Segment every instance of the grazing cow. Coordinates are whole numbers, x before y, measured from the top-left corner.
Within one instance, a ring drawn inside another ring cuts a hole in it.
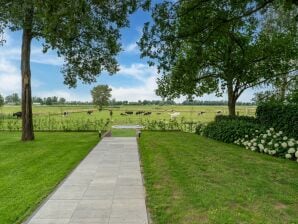
[[[215,113],[218,115],[222,113],[223,112],[220,110]]]
[[[128,115],[125,113],[120,113],[120,115],[124,116]]]
[[[132,115],[133,113],[133,111],[126,111],[125,113],[128,115]]]
[[[147,115],[151,115],[152,112],[145,112],[144,115],[146,116]]]
[[[200,111],[202,112],[198,112],[198,115],[202,115],[206,112]]]
[[[137,111],[135,114],[137,115],[145,113],[145,111]]]
[[[180,115],[180,112],[174,112],[176,113],[169,114],[172,120],[173,119],[174,119]]]
[[[89,115],[90,115],[94,112],[92,110],[88,110],[87,113]]]
[[[22,112],[17,112],[12,114],[14,115],[12,116],[16,116],[16,118],[21,118],[22,116]]]
[[[68,116],[69,112],[63,112],[63,116]]]
[[[109,112],[111,117],[112,117],[113,113],[113,111],[111,109]]]

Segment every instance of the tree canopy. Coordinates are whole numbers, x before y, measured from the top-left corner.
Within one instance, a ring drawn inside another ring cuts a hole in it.
[[[94,105],[95,105],[99,107],[99,110],[102,110],[103,106],[107,106],[109,103],[111,97],[111,93],[112,89],[107,85],[99,85],[95,87],[91,90],[91,93]]]
[[[280,5],[271,1],[254,1],[250,0],[240,1],[216,1],[190,0],[188,1],[166,1],[156,5],[152,12],[153,24],[147,23],[144,27],[144,33],[139,43],[143,57],[149,57],[149,65],[156,65],[159,71],[163,76],[158,81],[158,87],[157,94],[163,97],[174,98],[181,95],[192,96],[200,96],[206,93],[214,92],[221,96],[224,92],[228,93],[229,109],[230,115],[235,115],[235,104],[240,95],[247,89],[267,82],[274,77],[297,68],[297,64],[291,63],[297,54],[297,47],[294,43],[297,39],[296,25],[292,22],[283,27],[283,30],[270,29],[269,22],[278,21],[279,17],[270,17],[271,21],[267,18],[274,13],[276,9],[282,10]],[[296,6],[292,6],[295,9],[287,9],[287,15],[293,16],[292,21],[297,13]]]

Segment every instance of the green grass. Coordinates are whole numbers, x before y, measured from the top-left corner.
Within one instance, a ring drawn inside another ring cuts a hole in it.
[[[93,121],[101,119],[105,120],[109,118],[111,118],[113,124],[137,124],[141,122],[141,120],[170,120],[170,113],[176,111],[181,113],[179,119],[183,117],[186,120],[190,120],[204,122],[209,122],[213,120],[217,111],[221,111],[225,114],[228,114],[228,106],[192,106],[176,105],[156,106],[158,105],[138,106],[133,105],[121,106],[118,108],[113,108],[113,114],[112,118],[109,116],[109,110],[97,111],[95,107],[91,105],[84,106],[33,106],[33,118],[37,120],[50,118],[52,119],[73,122],[73,121],[88,120]],[[20,106],[5,106],[0,108],[0,114],[4,114],[6,118],[13,118],[11,113],[20,111]],[[236,110],[238,111],[240,115],[249,115],[253,116],[255,111],[256,106],[237,106]],[[153,113],[149,116],[138,115],[120,116],[124,111],[149,111]],[[86,110],[91,110],[95,110],[91,116],[86,114]],[[71,112],[66,118],[61,115],[65,111]],[[198,115],[198,112],[206,112],[202,115]],[[21,123],[20,120],[17,122]],[[1,126],[1,119],[0,124]]]
[[[249,151],[235,145],[225,144],[192,134],[176,132],[143,132],[139,142],[149,209],[155,224],[202,224],[207,223],[228,224],[232,223],[251,224],[290,224],[298,223],[298,163]]]
[[[136,135],[136,130],[134,129],[112,129],[112,137],[135,137]]]
[[[0,135],[0,223],[4,224],[21,223],[37,206],[57,185],[87,154],[95,145],[98,141],[98,137],[96,133],[36,133],[36,140],[32,142],[20,142],[20,133],[16,132],[1,132]]]

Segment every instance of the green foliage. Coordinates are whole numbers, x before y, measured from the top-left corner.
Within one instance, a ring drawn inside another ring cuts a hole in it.
[[[235,115],[235,103],[241,94],[247,89],[265,83],[282,73],[287,72],[298,65],[291,63],[297,54],[297,47],[295,47],[295,41],[297,37],[296,26],[292,19],[293,11],[282,11],[290,21],[289,26],[284,26],[280,29],[278,15],[269,19],[264,19],[276,13],[275,9],[279,8],[279,4],[272,1],[239,0],[235,1],[219,1],[191,0],[189,1],[165,1],[156,5],[152,13],[154,24],[147,23],[144,27],[143,35],[139,43],[143,57],[149,57],[151,66],[156,63],[159,70],[163,75],[158,81],[158,87],[157,94],[163,97],[174,98],[181,95],[192,96],[198,96],[214,92],[219,96],[227,91],[228,95],[230,114]],[[276,24],[270,28],[266,23]],[[260,15],[256,14],[261,11]]]
[[[20,98],[18,94],[16,93],[14,93],[5,97],[5,102],[7,103],[16,104],[20,104],[21,99]]]
[[[293,137],[297,139],[298,137],[298,104],[277,104],[265,103],[267,104],[262,104],[257,107],[256,113],[256,117],[261,125],[268,127],[273,127],[275,130],[282,131],[289,137]]]
[[[204,136],[217,140],[228,143],[232,143],[237,140],[245,137],[245,135],[251,136],[255,131],[256,130],[261,130],[265,129],[260,125],[255,123],[248,122],[244,120],[230,119],[223,119],[221,120],[209,123],[204,130],[203,133]]]
[[[233,120],[244,121],[254,123],[255,123],[258,121],[254,118],[256,117],[248,116],[238,116],[222,115],[217,115],[215,118],[215,122],[217,122],[229,120]]]
[[[109,103],[110,99],[112,95],[111,94],[112,89],[107,85],[99,85],[95,87],[91,90],[91,93],[93,100],[94,105],[98,106],[100,110],[101,110],[103,106],[107,106]]]
[[[44,0],[46,1],[18,0],[10,1],[4,0],[0,0],[0,34],[6,27],[13,31],[27,29],[31,36],[30,38],[42,39],[43,43],[43,53],[47,52],[49,49],[56,50],[59,57],[63,57],[65,63],[62,70],[64,74],[64,83],[72,87],[76,86],[77,80],[81,80],[86,83],[95,82],[98,75],[104,70],[108,71],[111,75],[118,71],[116,56],[121,51],[121,46],[119,42],[120,36],[120,28],[125,27],[129,25],[128,16],[140,7],[148,8],[150,0],[136,0],[96,1],[79,0],[75,1],[63,0]]]
[[[4,98],[0,93],[0,106],[1,108],[4,104]]]

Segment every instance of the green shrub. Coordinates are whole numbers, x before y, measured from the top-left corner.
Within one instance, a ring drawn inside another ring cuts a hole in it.
[[[256,118],[260,124],[269,128],[272,127],[277,130],[279,131],[283,131],[283,133],[289,137],[293,137],[297,139],[298,137],[298,104],[286,104],[288,105],[274,103],[276,104],[269,103],[265,103],[258,106],[256,112]]]
[[[199,123],[196,125],[195,132],[195,133],[199,135],[203,135],[204,131],[204,129],[205,129],[207,125],[204,123]]]
[[[245,135],[250,136],[256,131],[263,130],[265,129],[260,125],[256,123],[248,122],[243,120],[233,119],[223,119],[221,120],[209,123],[206,127],[203,132],[203,135],[210,138],[228,143],[231,143],[241,138],[245,137]]]
[[[215,122],[221,121],[224,120],[232,120],[245,121],[253,123],[257,123],[257,121],[255,117],[249,116],[239,116],[223,115],[217,115],[215,118]]]

